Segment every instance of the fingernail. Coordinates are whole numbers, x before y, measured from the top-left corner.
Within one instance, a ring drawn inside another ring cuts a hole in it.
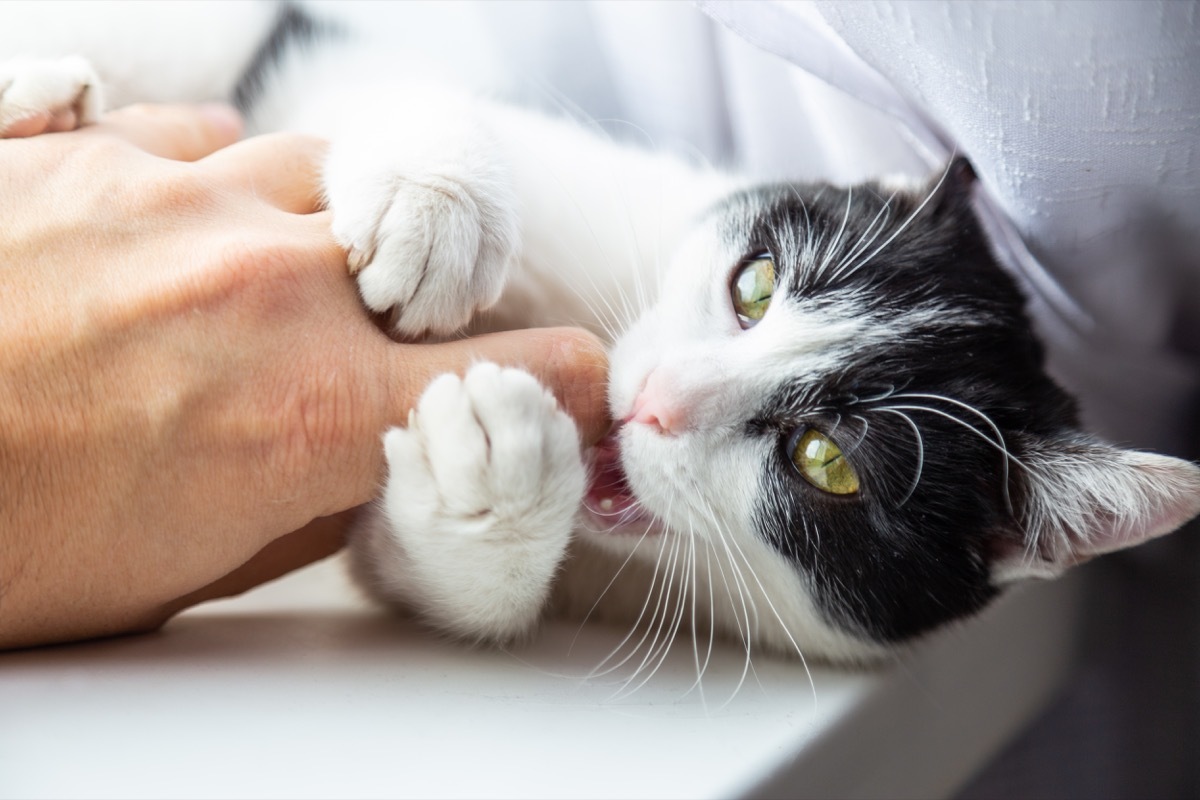
[[[236,109],[229,105],[221,103],[207,103],[200,106],[199,111],[209,122],[221,132],[227,134],[235,139],[240,137],[243,127],[242,117]]]

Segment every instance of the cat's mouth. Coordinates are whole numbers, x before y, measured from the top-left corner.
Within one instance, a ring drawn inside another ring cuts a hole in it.
[[[611,432],[590,450],[589,480],[583,503],[586,509],[600,525],[614,531],[628,524],[649,519],[649,515],[638,501],[631,487],[621,462],[618,428]]]

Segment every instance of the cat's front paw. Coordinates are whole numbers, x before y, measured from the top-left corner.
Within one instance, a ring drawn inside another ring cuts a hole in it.
[[[102,90],[96,74],[87,60],[80,57],[67,57],[56,59],[42,59],[22,58],[0,61],[0,138],[25,137],[52,131],[68,130],[96,121],[103,110]]]
[[[416,585],[407,592],[424,616],[446,631],[472,640],[503,641],[521,635],[535,625],[568,542],[586,483],[575,423],[558,407],[554,397],[526,372],[485,363],[475,366],[463,377],[443,375],[427,387],[406,429],[393,429],[385,437],[389,474],[383,505],[391,532],[405,557],[407,578]]]
[[[519,241],[514,195],[503,167],[492,150],[489,136],[461,108],[453,107],[413,112],[427,115],[429,123],[415,122],[399,131],[370,131],[335,139],[326,169],[326,193],[333,216],[332,227],[335,238],[349,253],[349,267],[357,276],[361,297],[371,310],[392,313],[392,326],[396,333],[412,338],[428,333],[450,334],[466,325],[475,313],[497,302]]]

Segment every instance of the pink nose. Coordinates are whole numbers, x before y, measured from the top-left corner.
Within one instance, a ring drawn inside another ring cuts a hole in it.
[[[658,373],[651,373],[645,385],[635,398],[631,412],[626,421],[639,423],[649,426],[666,435],[674,435],[687,427],[687,416],[685,410],[678,403],[668,400],[662,388]]]

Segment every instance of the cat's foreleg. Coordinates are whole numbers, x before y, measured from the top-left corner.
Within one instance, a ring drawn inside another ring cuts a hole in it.
[[[352,563],[361,583],[379,599],[412,608],[434,626],[457,637],[486,642],[505,642],[530,631],[539,619],[566,548],[586,481],[575,424],[530,374],[484,362],[471,368],[463,379],[451,374],[438,377],[425,391],[406,428],[392,429],[384,438],[389,474],[381,505],[351,538]]]
[[[343,126],[332,138],[324,178],[334,237],[348,252],[348,263],[357,280],[364,303],[375,311],[392,313],[392,329],[400,335],[449,334],[461,329],[479,311],[494,304],[499,298],[518,247],[517,205],[504,161],[499,157],[487,127],[467,98],[446,90],[406,85],[396,88],[388,99],[398,109],[354,109],[357,124]]]

